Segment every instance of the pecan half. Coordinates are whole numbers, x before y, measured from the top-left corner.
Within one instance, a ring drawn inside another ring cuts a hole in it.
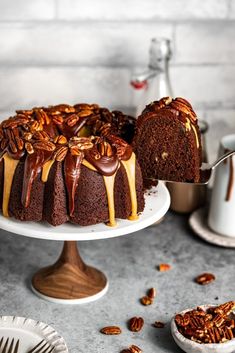
[[[23,139],[27,141],[31,140],[33,136],[33,134],[29,132],[24,132],[23,135]]]
[[[77,114],[73,114],[71,115],[67,118],[65,120],[66,124],[70,127],[73,127],[79,120],[79,116]]]
[[[68,147],[64,146],[61,146],[60,148],[55,151],[54,156],[55,160],[59,162],[63,161],[64,160],[66,156],[68,151]]]
[[[43,150],[48,151],[54,151],[56,147],[55,146],[52,142],[48,141],[38,141],[40,142],[35,142],[33,145],[34,148]]]
[[[29,154],[33,154],[34,153],[34,149],[31,143],[30,142],[26,142],[25,144],[25,148],[26,150]]]
[[[156,296],[156,289],[155,288],[151,288],[149,289],[147,294],[149,298],[154,299]]]
[[[63,124],[64,120],[62,116],[54,116],[53,115],[52,120],[55,124],[59,125]]]
[[[80,156],[82,152],[80,150],[77,146],[71,146],[70,149],[70,153],[75,156]]]
[[[44,140],[48,141],[50,138],[48,134],[44,131],[37,131],[33,134],[33,138],[35,138],[37,140]]]
[[[164,323],[159,321],[155,321],[154,324],[152,324],[153,327],[158,328],[164,328],[165,326],[165,324]]]
[[[153,299],[148,297],[149,296],[145,296],[141,298],[141,303],[146,306],[153,304]]]
[[[158,270],[161,272],[165,272],[171,270],[171,265],[170,265],[166,263],[162,263],[158,265]]]
[[[102,333],[106,335],[118,335],[122,333],[121,329],[119,328],[121,327],[115,326],[106,326],[108,327],[104,327],[99,331]]]
[[[142,353],[142,349],[135,345],[131,345],[129,348],[130,352],[133,353]]]
[[[201,285],[206,285],[214,281],[215,280],[215,276],[211,273],[204,273],[196,277],[195,281],[197,281],[195,282]]]
[[[135,332],[139,332],[143,327],[144,323],[144,319],[141,317],[134,317],[129,320],[129,327],[130,331]]]
[[[88,109],[86,109],[84,110],[78,111],[77,113],[79,117],[86,117],[92,114],[93,113],[92,110]]]
[[[67,143],[68,142],[66,137],[63,135],[58,135],[54,140],[54,142],[62,145]]]

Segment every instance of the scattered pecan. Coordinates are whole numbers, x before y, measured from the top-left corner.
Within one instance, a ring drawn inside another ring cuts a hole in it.
[[[154,299],[156,296],[156,289],[154,288],[150,288],[148,291],[147,295],[150,299]]]
[[[129,327],[130,331],[135,332],[139,332],[143,327],[144,323],[144,319],[141,317],[134,317],[129,320]]]
[[[164,323],[159,321],[155,321],[154,324],[152,324],[153,327],[158,328],[164,328],[165,326],[165,324]]]
[[[142,353],[142,349],[135,345],[131,345],[129,348],[129,351],[132,353]]]
[[[214,281],[215,280],[215,276],[211,273],[204,273],[196,277],[195,281],[197,281],[195,282],[201,285],[206,285]]]
[[[162,263],[158,265],[158,270],[161,272],[165,272],[171,270],[171,265],[170,265],[166,263]]]
[[[122,331],[121,331],[120,327],[116,326],[106,326],[108,327],[104,327],[99,331],[102,333],[106,335],[117,335],[121,334]]]
[[[148,297],[149,296],[143,296],[141,299],[141,303],[146,306],[153,304],[153,299]]]
[[[124,349],[119,353],[130,353],[132,352],[128,349]]]

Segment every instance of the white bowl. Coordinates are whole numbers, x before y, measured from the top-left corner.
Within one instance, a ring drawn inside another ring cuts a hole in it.
[[[187,338],[182,335],[179,331],[175,322],[175,316],[174,316],[171,321],[171,332],[174,339],[177,345],[184,351],[188,353],[230,353],[235,352],[235,338],[226,342],[222,343],[202,344],[198,343]],[[206,310],[210,307],[213,307],[217,305],[211,305],[207,304],[209,305],[201,305],[200,307]],[[184,314],[189,311],[194,309],[187,309],[183,311],[178,314]]]

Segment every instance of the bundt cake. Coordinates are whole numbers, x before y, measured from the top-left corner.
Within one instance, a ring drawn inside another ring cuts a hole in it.
[[[128,142],[132,140],[134,133],[134,120],[118,111],[110,111],[95,104],[77,104],[73,106],[65,104],[54,106],[17,111],[15,116],[3,121],[0,126],[0,202],[4,216],[11,216],[22,221],[40,221],[44,220],[54,226],[62,224],[68,221],[84,226],[104,222],[111,226],[116,226],[115,218],[131,219],[137,219],[138,215],[144,208],[144,200],[142,174],[134,153]]]
[[[200,168],[202,160],[201,154],[202,154],[200,134],[197,122],[197,117],[189,102],[182,98],[171,99],[170,97],[166,97],[147,105],[142,114],[138,117],[136,125],[136,131],[133,142],[133,147],[142,171],[144,181],[146,186],[152,185],[151,181],[157,180],[163,180],[187,182],[197,182],[200,177]]]

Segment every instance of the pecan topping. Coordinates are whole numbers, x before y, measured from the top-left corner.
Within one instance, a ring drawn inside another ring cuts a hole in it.
[[[54,156],[55,160],[59,162],[63,161],[66,156],[68,151],[68,147],[64,146],[62,146],[57,150],[55,151]]]
[[[76,146],[77,148],[81,150],[85,150],[89,149],[93,147],[93,143],[89,137],[74,137],[70,139],[70,147],[72,148]]]
[[[53,118],[52,119],[55,124],[59,125],[63,124],[64,119],[63,118],[62,116],[53,116]]]
[[[35,138],[37,140],[44,140],[49,141],[50,138],[48,134],[44,131],[37,131],[33,134],[33,138]]]
[[[195,281],[199,284],[202,285],[206,285],[214,281],[215,280],[215,276],[213,274],[209,273],[204,273],[196,277]]]
[[[54,142],[62,145],[67,143],[67,138],[66,137],[62,135],[58,135],[54,140]]]
[[[158,270],[161,272],[165,272],[170,270],[171,269],[171,265],[170,265],[166,263],[162,263],[158,265]]]
[[[153,299],[148,297],[149,296],[145,296],[141,298],[141,303],[146,306],[153,304]]]
[[[26,142],[25,145],[26,150],[29,154],[33,154],[34,152],[34,150],[32,144],[30,142]]]
[[[68,126],[73,127],[79,120],[79,116],[77,114],[73,114],[69,116],[65,121]]]
[[[129,351],[132,353],[142,353],[142,349],[135,345],[131,345],[129,348]]]
[[[23,135],[23,139],[28,141],[32,139],[33,135],[32,133],[28,132],[24,132]]]
[[[106,335],[117,335],[121,334],[122,331],[121,330],[118,326],[108,326],[103,328],[99,331],[102,333]]]
[[[82,153],[80,149],[76,146],[71,146],[70,149],[71,154],[75,156],[80,156]]]
[[[144,319],[141,317],[134,317],[130,319],[129,323],[129,327],[130,331],[135,332],[139,332],[143,327],[144,323]]]
[[[124,349],[119,353],[130,353],[132,352],[128,349]]]
[[[52,142],[48,141],[38,141],[40,142],[35,142],[33,145],[34,148],[43,150],[48,151],[53,151],[55,150],[55,146]]]
[[[92,110],[88,109],[84,110],[82,110],[77,113],[79,117],[86,117],[92,114]]]

